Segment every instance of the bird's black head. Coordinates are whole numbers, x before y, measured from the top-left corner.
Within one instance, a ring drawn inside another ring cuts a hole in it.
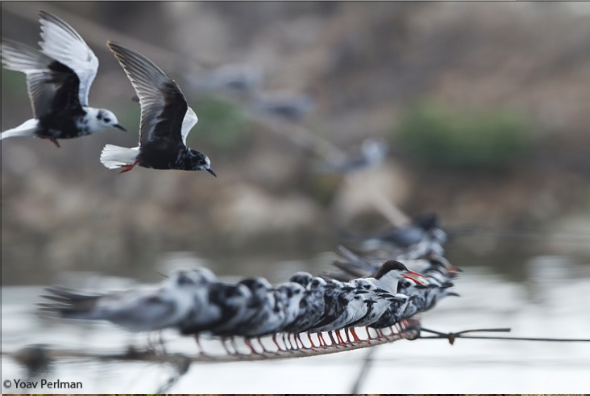
[[[398,261],[393,260],[389,260],[382,264],[382,265],[377,272],[374,277],[377,279],[381,278],[391,271],[406,272],[408,271],[408,268],[402,263]]]
[[[197,286],[204,286],[212,283],[216,281],[216,277],[212,271],[207,268],[203,267],[200,267],[189,270],[183,271],[178,271],[183,273],[187,276],[190,277]]]
[[[401,279],[398,284],[398,288],[407,288],[411,286],[412,286],[413,282],[408,279]]]
[[[299,272],[295,274],[290,278],[290,282],[294,282],[299,284],[305,287],[310,283],[312,279],[312,275],[306,272]]]
[[[311,281],[309,285],[311,290],[315,290],[322,286],[326,286],[326,283],[324,279],[318,277],[314,277]]]
[[[287,285],[283,285],[278,288],[278,291],[282,293],[285,297],[290,298],[294,297],[293,296],[293,290],[289,287]]]
[[[266,279],[262,278],[254,277],[256,278],[246,278],[238,283],[245,286],[250,289],[252,293],[259,296],[263,295],[271,289],[271,285]]]
[[[328,289],[334,289],[338,288],[342,286],[341,282],[339,282],[333,279],[330,279],[326,280],[325,288]]]
[[[211,169],[210,162],[209,158],[204,154],[192,149],[188,149],[188,157],[186,161],[188,163],[183,164],[184,170],[204,170],[208,172],[214,176],[217,177],[215,172]]]
[[[194,279],[187,274],[183,271],[178,272],[175,277],[176,283],[179,287],[193,287],[197,286],[197,284]]]
[[[415,223],[421,228],[426,231],[432,230],[432,229],[441,227],[440,219],[439,219],[438,215],[437,215],[433,213],[428,213],[423,215],[416,219]]]

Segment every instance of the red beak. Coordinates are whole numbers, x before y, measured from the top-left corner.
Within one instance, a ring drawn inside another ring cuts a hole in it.
[[[407,274],[403,274],[402,276],[415,282],[421,285],[425,285],[427,284],[422,281],[421,281],[418,279],[411,276],[410,276],[406,273]],[[425,277],[419,274],[418,273],[419,276],[420,278],[425,279]],[[407,273],[418,274],[416,273],[412,271],[410,271]]]
[[[418,277],[420,277],[424,278],[424,275],[423,275],[419,273],[414,271],[408,270],[409,271],[405,273],[411,275]]]

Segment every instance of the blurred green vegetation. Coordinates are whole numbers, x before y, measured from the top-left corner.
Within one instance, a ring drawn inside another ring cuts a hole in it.
[[[3,96],[5,99],[8,95],[13,100],[21,100],[24,98],[28,98],[28,93],[26,83],[26,77],[24,73],[2,69],[2,78],[1,80]]]
[[[189,101],[197,115],[199,120],[192,133],[188,135],[187,142],[190,145],[194,138],[194,145],[198,147],[199,142],[213,147],[220,150],[229,151],[238,147],[250,125],[250,121],[242,112],[237,104],[219,97],[213,96],[206,96],[195,102]]]
[[[528,152],[531,146],[531,125],[527,118],[513,111],[501,110],[474,111],[470,110],[451,110],[431,101],[427,101],[418,104],[408,110],[402,117],[396,133],[397,143],[412,159],[426,166],[460,169],[472,168],[493,170],[508,167],[514,164]]]

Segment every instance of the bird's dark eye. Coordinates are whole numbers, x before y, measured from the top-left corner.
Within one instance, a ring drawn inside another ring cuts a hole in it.
[[[178,280],[178,284],[181,285],[189,285],[194,283],[191,279],[185,276],[180,276]]]
[[[110,123],[111,120],[109,118],[105,118],[104,120],[106,123]]]

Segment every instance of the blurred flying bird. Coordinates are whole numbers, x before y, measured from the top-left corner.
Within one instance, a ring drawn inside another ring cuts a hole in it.
[[[389,148],[385,140],[376,138],[367,138],[361,143],[360,152],[347,156],[338,157],[332,160],[316,164],[313,168],[319,173],[347,173],[356,171],[377,165],[385,160]]]
[[[400,254],[397,259],[405,259],[418,258],[428,254],[435,254],[441,256],[445,253],[442,245],[447,241],[447,235],[445,231],[441,229],[440,218],[435,214],[428,213],[416,218],[414,222],[404,227],[389,229],[381,232],[368,235],[359,235],[349,234],[344,236],[352,242],[357,242],[364,250],[373,250],[384,249],[389,250],[398,248]]]
[[[285,91],[267,91],[256,95],[252,99],[251,107],[255,112],[270,116],[274,118],[292,121],[299,121],[313,111],[315,104],[312,97],[304,93]]]
[[[252,65],[242,64],[226,64],[211,70],[197,74],[191,73],[185,76],[185,79],[192,89],[199,92],[213,92],[217,91],[240,94],[248,96],[258,91],[262,87],[263,79],[263,73],[261,69]]]

